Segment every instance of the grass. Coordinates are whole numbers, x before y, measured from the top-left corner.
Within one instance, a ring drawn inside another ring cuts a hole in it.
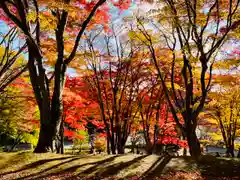
[[[17,152],[13,153],[0,153],[0,180],[15,179],[75,179],[97,179],[96,177],[102,177],[98,179],[152,179],[157,178],[162,179],[200,179],[221,179],[229,177],[231,179],[240,177],[240,162],[238,159],[218,158],[210,156],[204,156],[200,158],[199,162],[194,161],[191,157],[177,157],[150,155],[135,155],[131,154],[121,155],[61,155],[49,153],[40,154],[36,154],[29,152]]]

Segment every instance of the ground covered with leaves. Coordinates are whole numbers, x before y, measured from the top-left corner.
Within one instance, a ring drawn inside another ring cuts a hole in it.
[[[48,153],[46,154],[36,154],[29,152],[22,152],[18,153],[0,153],[0,179],[3,180],[22,179],[26,180],[31,179],[70,179],[93,180],[102,179],[106,180],[115,179],[136,179],[143,180],[154,179],[169,180],[167,179],[176,180],[190,180],[235,179],[240,179],[240,160],[236,159],[217,158],[210,156],[204,156],[197,162],[189,157],[175,157],[151,155],[135,155],[131,154],[123,155],[60,155]]]

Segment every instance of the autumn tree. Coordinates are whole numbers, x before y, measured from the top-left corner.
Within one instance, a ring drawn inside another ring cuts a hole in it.
[[[61,1],[27,0],[4,0],[0,2],[1,16],[6,17],[4,22],[18,27],[22,33],[23,39],[26,42],[28,51],[28,68],[33,89],[40,112],[40,118],[41,126],[38,144],[34,152],[38,153],[42,152],[46,152],[54,149],[53,144],[54,140],[57,150],[60,146],[60,126],[62,119],[62,96],[66,73],[67,68],[71,62],[76,56],[82,35],[86,28],[93,28],[96,23],[104,24],[106,28],[108,17],[108,8],[104,4],[106,0],[92,1],[87,1],[65,0]],[[121,1],[115,2],[115,0],[112,4],[124,9],[130,5],[130,3],[121,3]],[[53,71],[49,75],[49,70],[45,64],[51,64]],[[52,94],[50,91],[50,80],[54,80]]]
[[[113,154],[118,153],[124,153],[124,147],[128,136],[134,123],[137,118],[138,107],[136,99],[139,89],[144,81],[145,75],[145,62],[140,60],[138,56],[137,49],[131,49],[131,43],[126,39],[121,41],[117,35],[122,30],[116,30],[112,29],[111,35],[105,36],[100,35],[97,40],[98,33],[94,34],[89,38],[87,38],[87,47],[84,58],[87,63],[85,71],[86,75],[84,78],[88,85],[89,91],[99,106],[101,119],[104,123],[109,144],[108,146]],[[95,41],[102,38],[105,42],[103,50],[101,51],[95,47]]]
[[[136,30],[140,35],[135,32],[135,37],[142,41],[149,50],[161,81],[165,96],[177,125],[181,130],[187,139],[191,156],[198,157],[201,153],[200,148],[200,144],[196,135],[197,119],[204,106],[207,95],[211,87],[211,81],[213,65],[218,51],[227,38],[228,34],[236,24],[235,24],[238,11],[239,1],[220,1],[216,0],[212,1],[184,0],[182,1],[168,0],[159,1],[159,9],[152,10],[151,19],[144,17],[139,17]],[[171,67],[169,69],[171,80],[171,88],[168,89],[164,80],[165,75],[159,63],[159,59],[156,53],[156,48],[167,48],[169,52],[169,59],[171,62]],[[175,72],[180,72],[182,80],[181,89],[176,89],[174,76]],[[154,38],[149,29],[152,25],[159,35],[158,39]],[[181,113],[184,123],[182,126],[176,113]],[[147,29],[144,23],[149,25]],[[211,26],[211,31],[208,30]],[[157,20],[151,20],[155,18]],[[225,22],[222,26],[223,21]]]
[[[186,148],[186,143],[180,139],[181,133],[177,130],[176,125],[168,106],[164,98],[162,88],[158,89],[158,91],[156,94],[156,84],[155,86],[151,86],[149,94],[147,93],[141,93],[139,97],[143,96],[142,97],[139,102],[140,110],[140,116],[141,118],[139,126],[139,130],[142,130],[146,144],[146,149],[149,154],[156,152],[163,151],[163,147],[168,144],[173,144],[182,147]],[[155,88],[155,94],[153,93]]]
[[[91,93],[89,93],[88,85],[86,83],[83,77],[67,77],[65,86],[65,90],[63,96],[63,117],[62,128],[64,128],[64,135],[69,139],[74,140],[78,142],[82,142],[84,140],[88,137],[89,143],[91,147],[91,152],[93,152],[95,139],[97,134],[104,132],[104,126],[99,114],[99,110],[97,102],[93,99]],[[88,132],[88,136],[80,136],[77,132],[84,132]]]
[[[32,143],[36,147],[38,133],[39,123],[38,125],[39,120],[35,118],[36,104],[34,100],[31,96],[26,95],[26,93],[33,94],[31,91],[31,86],[27,83],[21,77],[13,81],[5,90],[0,93],[0,99],[1,97],[0,104],[0,137],[2,145],[12,145],[10,150],[13,150],[16,145],[22,142]]]
[[[154,80],[152,78],[152,82],[150,86],[145,80],[146,85],[152,87],[148,90],[146,86],[142,92],[140,92],[138,96],[139,106],[139,110],[144,137],[146,144],[146,149],[149,154],[153,152],[156,145],[159,134],[159,119],[162,118],[163,113],[162,115],[161,111],[163,110],[167,111],[167,109],[162,110],[163,100],[163,93],[160,85],[155,82],[157,84],[153,84]]]
[[[207,109],[208,111],[205,112],[203,116],[204,118],[217,126],[227,149],[227,155],[232,155],[230,156],[234,157],[234,143],[235,139],[239,136],[240,118],[240,114],[239,89],[239,85],[235,84],[235,88],[226,88],[222,87],[220,91],[210,93],[210,98],[213,100],[208,104]]]

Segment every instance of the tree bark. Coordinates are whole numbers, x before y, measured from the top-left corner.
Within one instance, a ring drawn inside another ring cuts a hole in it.
[[[116,148],[114,139],[111,138],[110,140],[111,142],[111,150],[112,154],[116,154]]]
[[[107,154],[110,154],[110,143],[108,135],[107,138]]]
[[[43,153],[52,151],[53,153],[53,146],[54,132],[55,128],[51,122],[50,112],[50,108],[48,104],[49,100],[48,97],[44,97],[41,103],[40,110],[40,132],[39,136],[38,143],[34,151],[36,153]]]
[[[185,148],[183,148],[183,156],[186,156],[187,154],[187,149]],[[186,139],[184,133],[182,133],[182,139],[185,140]]]
[[[148,143],[146,143],[147,148],[146,146],[146,150],[147,152],[150,156],[153,152],[153,145],[150,141],[150,139]]]
[[[117,152],[118,150],[118,154],[124,154],[125,153],[124,149],[125,149],[124,145],[120,144],[119,146],[118,144]]]
[[[198,138],[197,138],[195,130],[188,129],[190,130],[187,130],[186,134],[189,148],[190,154],[192,157],[197,158],[201,155],[200,144]]]
[[[61,133],[62,115],[63,111],[62,96],[65,80],[65,69],[58,75],[60,76],[59,80],[55,80],[55,86],[53,95],[52,99],[51,110],[51,120],[52,124],[54,127],[53,135],[53,139],[55,143],[55,148],[56,146],[57,153],[60,153],[61,143]],[[57,76],[56,79],[58,79]],[[55,71],[56,73],[56,70]]]
[[[62,118],[62,120],[60,129],[61,137],[61,142],[60,153],[63,154],[64,154],[64,122]]]
[[[38,143],[34,151],[36,153],[43,153],[51,151],[53,152],[53,140],[52,142],[53,137],[53,133],[52,133],[54,129],[54,127],[50,124],[49,123],[45,124],[42,121],[41,124],[39,138]]]
[[[228,153],[231,157],[235,157],[234,152],[234,146],[232,144],[228,146],[227,149],[227,155]]]

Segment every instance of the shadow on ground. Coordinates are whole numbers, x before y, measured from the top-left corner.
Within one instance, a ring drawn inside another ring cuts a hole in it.
[[[199,172],[200,176],[205,180],[230,179],[238,179],[240,180],[240,159],[234,158],[220,158],[213,156],[208,155],[200,157],[198,161],[193,160],[192,158],[188,156],[184,157],[175,157],[170,161],[175,161],[180,163],[176,163],[170,167],[166,167],[165,169],[165,173],[172,172],[187,172],[185,173],[192,172]],[[179,168],[183,163],[184,161],[185,165],[180,168]]]
[[[198,164],[202,177],[205,177],[206,180],[211,179],[211,176],[220,177],[230,177],[228,178],[235,177],[239,177],[240,180],[240,159],[236,158],[233,159],[229,158],[218,158],[211,156],[204,156],[199,160]]]
[[[126,169],[130,170],[135,168],[135,167],[140,165],[140,161],[149,156],[147,155],[138,156],[128,161],[114,162],[115,159],[121,156],[122,155],[117,155],[119,156],[114,156],[101,160],[89,163],[86,163],[70,167],[63,170],[60,170],[54,173],[51,173],[39,176],[38,174],[46,173],[48,171],[53,168],[51,168],[45,169],[45,170],[36,174],[33,174],[19,178],[17,179],[35,179],[35,180],[39,179],[43,179],[55,177],[64,177],[67,179],[83,179],[81,180],[88,179],[88,180],[92,179],[96,180],[106,178],[122,179],[132,179],[134,176],[136,179],[136,174],[129,175],[121,178],[116,176],[123,170]],[[138,175],[137,179],[152,179],[155,177],[160,177],[162,171],[166,165],[171,159],[171,157],[169,156],[159,156],[159,157],[152,165],[152,166],[147,169],[147,171],[140,176]],[[82,168],[86,166],[87,168],[81,171],[81,167]],[[80,172],[77,171],[80,169]],[[66,162],[66,163],[70,161],[70,160]],[[54,165],[57,166],[59,165]]]
[[[237,177],[240,179],[240,159],[218,158],[211,156],[203,156],[197,162],[190,157],[172,157],[168,155],[154,156],[150,156],[150,159],[154,157],[154,161],[143,167],[141,166],[149,160],[147,155],[129,156],[129,159],[123,155],[107,156],[103,156],[100,160],[91,155],[91,161],[87,158],[90,157],[86,155],[84,156],[70,156],[38,160],[34,162],[25,165],[15,171],[11,171],[0,174],[0,179],[22,179],[26,180],[30,179],[34,180],[43,179],[82,179],[80,180],[89,179],[87,180],[93,179],[95,180],[107,178],[118,179],[130,179],[149,180],[157,178],[161,179],[162,175],[167,174],[170,172],[199,172],[202,178],[209,180],[226,177],[230,178]],[[8,160],[11,162],[16,162],[21,158],[17,155]],[[139,173],[134,169],[139,167],[142,167]],[[49,162],[48,166],[43,166]],[[30,172],[35,169],[33,173]],[[0,168],[4,169],[1,165]],[[54,162],[54,164],[50,163]],[[39,168],[39,170],[35,170]]]
[[[115,160],[114,159],[121,156],[122,155],[117,155],[101,160],[82,164],[73,166],[60,170],[57,171],[53,173],[49,172],[51,170],[58,167],[58,166],[69,163],[76,160],[81,159],[81,157],[79,158],[76,157],[61,163],[59,163],[53,166],[43,170],[37,173],[31,174],[16,179],[19,179],[17,180],[24,179],[45,179],[52,176],[63,176],[67,175],[69,179],[71,176],[71,179],[78,179],[76,175],[73,174],[79,169],[85,166],[91,166],[91,167],[83,171],[82,173],[86,175],[98,170],[99,167],[103,166],[103,165],[111,162]],[[40,175],[43,174],[44,172],[44,175]]]

